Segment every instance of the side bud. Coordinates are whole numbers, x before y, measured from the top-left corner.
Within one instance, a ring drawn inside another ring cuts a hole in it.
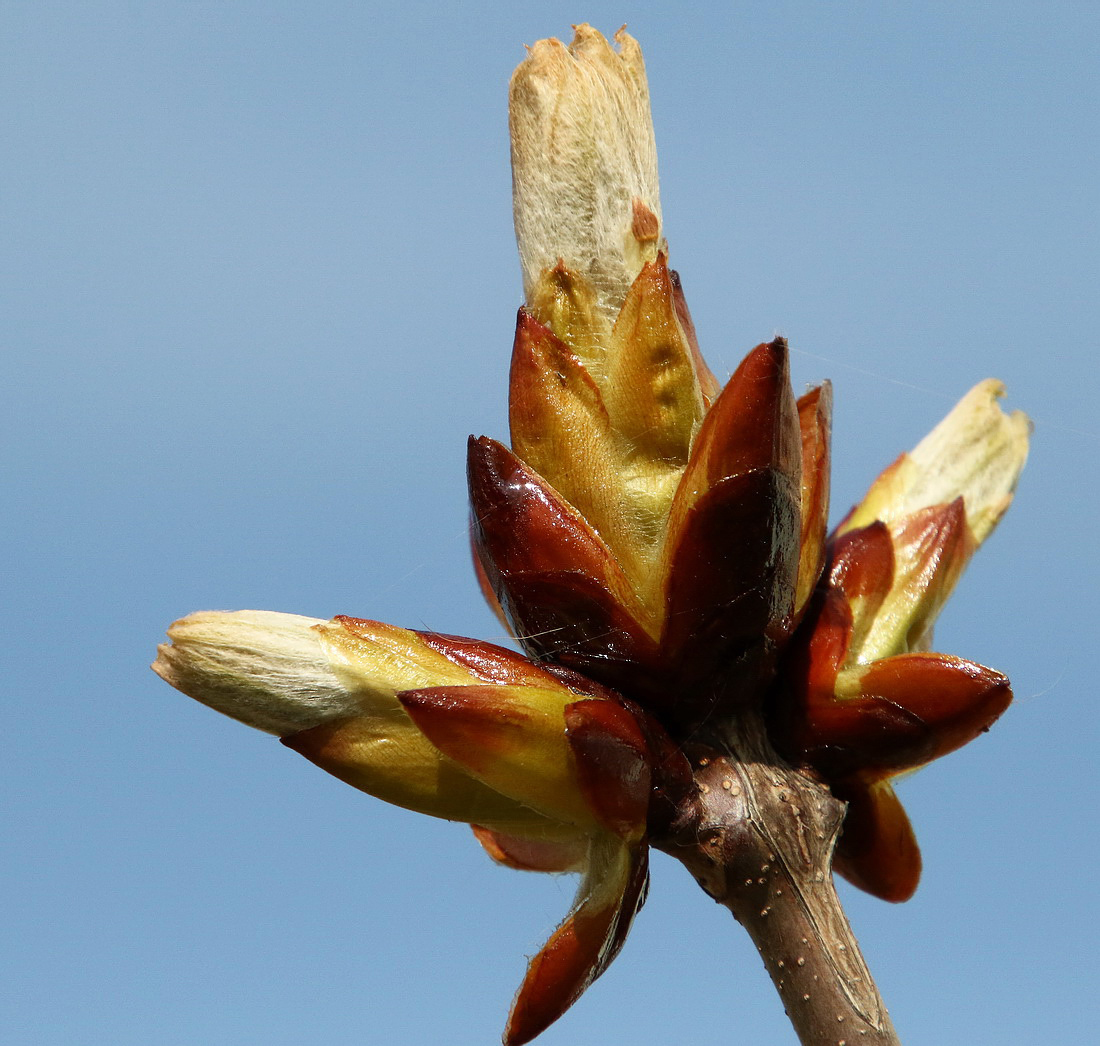
[[[1005,395],[1005,386],[997,379],[987,379],[974,386],[913,451],[903,455],[876,479],[862,502],[841,525],[839,532],[855,529],[879,520],[889,525],[921,509],[949,503],[960,497],[964,499],[967,525],[978,545],[985,541],[1009,506],[1020,474],[1027,459],[1031,423],[1023,412],[1004,413],[997,401]]]
[[[997,402],[1006,392],[1001,382],[989,378],[973,387],[913,451],[902,455],[875,480],[864,499],[838,527],[839,545],[862,529],[870,536],[880,529],[889,546],[893,574],[881,573],[877,580],[882,600],[870,615],[853,603],[855,632],[848,660],[864,664],[882,657],[930,648],[932,624],[977,547],[987,538],[1006,511],[1027,458],[1030,422],[1022,412],[1004,413]]]
[[[195,613],[170,627],[171,644],[161,645],[153,670],[177,689],[236,720],[281,737],[284,744],[343,781],[386,802],[445,819],[467,821],[538,839],[575,835],[576,829],[545,817],[521,799],[504,794],[440,752],[406,713],[399,695],[419,687],[451,687],[458,691],[486,688],[501,693],[526,690],[529,684],[557,689],[561,706],[576,697],[546,672],[512,652],[486,644],[455,640],[358,619],[338,618],[329,622],[286,614],[246,611]],[[583,809],[578,783],[572,784],[577,807]],[[560,745],[566,745],[563,720]],[[545,786],[536,778],[531,788]]]

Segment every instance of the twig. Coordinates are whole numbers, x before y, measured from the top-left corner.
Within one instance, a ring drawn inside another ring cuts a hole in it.
[[[739,731],[693,753],[703,812],[690,837],[656,844],[680,860],[710,896],[729,909],[752,937],[803,1046],[899,1046],[899,1040],[835,892],[831,870],[832,855],[844,813],[844,805],[810,777],[789,767],[772,749],[759,722],[749,718],[739,723]]]

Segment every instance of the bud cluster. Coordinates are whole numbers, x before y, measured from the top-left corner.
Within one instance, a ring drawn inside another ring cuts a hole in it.
[[[784,339],[756,346],[722,387],[704,362],[677,275],[667,266],[644,66],[636,42],[619,33],[620,51],[584,25],[571,46],[543,40],[514,74],[511,98],[515,212],[526,299],[517,321],[510,375],[510,447],[485,436],[469,440],[468,469],[474,559],[484,592],[524,651],[347,617],[326,621],[260,612],[194,614],[173,625],[154,669],[182,692],[264,731],[345,782],[386,801],[429,815],[468,822],[491,857],[515,869],[582,873],[574,908],[529,966],[504,1034],[507,1045],[528,1042],[562,1013],[615,957],[647,892],[649,850],[699,826],[700,794],[687,753],[758,723],[778,755],[849,803],[835,867],[856,884],[891,901],[910,897],[920,876],[920,851],[890,781],[986,731],[1012,699],[1006,678],[989,668],[931,650],[933,622],[969,559],[1005,511],[1027,454],[1028,420],[999,410],[999,383],[980,383],[913,452],[898,459],[832,533],[828,532],[832,393],[827,383],[795,398]]]

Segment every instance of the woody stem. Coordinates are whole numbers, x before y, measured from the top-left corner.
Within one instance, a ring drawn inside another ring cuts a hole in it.
[[[789,767],[771,748],[760,723],[742,722],[736,733],[730,732],[710,753],[696,758],[695,778],[701,793],[702,812],[692,839],[667,847],[691,872],[706,892],[731,912],[751,935],[803,1046],[901,1046],[842,908],[832,882],[831,861],[845,806],[807,776]]]

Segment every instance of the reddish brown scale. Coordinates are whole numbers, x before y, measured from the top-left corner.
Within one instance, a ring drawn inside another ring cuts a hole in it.
[[[621,572],[608,548],[577,511],[534,471],[496,440],[470,437],[468,460],[468,473],[475,539],[493,590],[500,591],[495,575],[505,571],[542,572],[566,571],[582,573],[606,586],[611,576],[622,585]]]
[[[513,835],[478,825],[471,825],[474,835],[492,859],[501,864],[516,870],[557,873],[581,870],[587,854],[588,842],[583,836],[562,840],[531,839]]]
[[[531,714],[520,705],[507,699],[497,685],[478,686],[444,686],[402,691],[397,696],[405,710],[434,747],[476,775],[488,771],[498,756],[509,752],[522,742]]]
[[[582,516],[536,473],[500,443],[484,437],[469,440],[468,473],[475,545],[489,581],[503,606],[507,603],[505,579],[513,575],[574,574],[593,582],[611,600],[629,590],[629,586],[611,552]]]
[[[848,601],[839,588],[827,587],[819,591],[815,599],[816,609],[811,628],[803,633],[809,638],[805,645],[805,659],[799,675],[807,694],[832,692],[837,672],[846,659],[850,646],[853,628],[852,610]]]
[[[829,584],[841,590],[849,600],[862,599],[866,601],[861,610],[861,615],[871,618],[877,611],[893,583],[895,558],[889,530],[880,520],[865,527],[844,533],[831,541],[831,567],[829,571]]]
[[[801,447],[801,523],[800,552],[794,608],[795,620],[800,619],[820,577],[824,564],[830,489],[830,454],[832,399],[831,385],[826,381],[797,400]]]
[[[490,643],[469,638],[425,631],[417,631],[416,635],[429,647],[469,671],[478,678],[486,682],[504,684],[523,684],[546,687],[554,685],[555,677],[543,667],[514,651]]]
[[[922,864],[920,850],[907,815],[889,783],[871,786],[857,780],[833,782],[833,794],[849,803],[843,830],[834,857],[834,869],[858,887],[882,899],[896,903],[906,901],[913,895],[919,882]]]
[[[985,731],[1005,711],[1012,699],[1008,679],[991,669],[957,657],[930,653],[915,653],[884,659],[872,663],[860,680],[860,697],[833,701],[833,709],[853,709],[846,723],[834,722],[831,730],[823,725],[824,705],[813,709],[811,729],[834,748],[844,747],[862,752],[858,768],[887,777],[908,771],[960,748]],[[838,766],[837,774],[846,772]]]
[[[590,697],[616,701],[626,709],[645,739],[647,759],[651,772],[651,793],[648,817],[651,830],[666,834],[673,832],[677,824],[691,816],[695,806],[696,787],[690,761],[659,720],[636,703],[580,673],[560,665],[547,662],[542,665],[561,682],[575,692]]]
[[[504,1046],[523,1046],[542,1032],[564,1012],[610,964],[621,948],[634,917],[644,902],[648,876],[648,850],[643,846],[638,852],[626,887],[617,904],[605,906],[583,905],[569,916],[529,964],[527,974],[514,1003],[504,1035]]]
[[[651,757],[647,739],[634,717],[625,707],[603,700],[586,700],[567,705],[565,711],[566,734],[575,758],[580,787],[593,811],[606,828],[624,838],[637,838],[641,827],[646,823],[652,786]]]
[[[646,204],[639,197],[633,197],[632,202],[632,215],[631,234],[636,241],[641,244],[651,244],[656,242],[659,237],[660,222],[658,218]]]
[[[551,488],[501,444],[483,437],[470,441],[469,478],[475,546],[488,580],[523,648],[535,657],[552,659],[619,690],[649,689],[657,656],[656,645],[624,604],[629,598],[629,586],[611,552],[582,517]]]
[[[767,470],[740,475],[717,483],[688,513],[671,566],[667,589],[668,616],[662,650],[676,670],[675,704],[656,709],[681,722],[715,710],[713,699],[718,692],[723,710],[744,705],[758,695],[790,626],[794,577],[797,559],[798,512],[795,489],[787,478]]]
[[[826,670],[817,681],[810,680],[790,692],[791,702],[776,741],[791,758],[814,766],[828,778],[842,778],[856,772],[883,778],[911,770],[961,747],[989,728],[1012,701],[1008,680],[999,673],[964,659],[942,654],[915,653],[879,660],[860,670],[857,693],[838,696]],[[807,677],[796,671],[786,677],[796,680]]]
[[[679,697],[670,714],[681,721],[713,712],[716,683],[721,709],[755,698],[793,624],[793,603],[801,534],[800,507],[801,444],[785,342],[779,339],[750,352],[706,415],[671,507],[666,562],[667,615],[661,652],[676,669],[679,693],[702,695],[708,707],[700,710],[690,698]]]

